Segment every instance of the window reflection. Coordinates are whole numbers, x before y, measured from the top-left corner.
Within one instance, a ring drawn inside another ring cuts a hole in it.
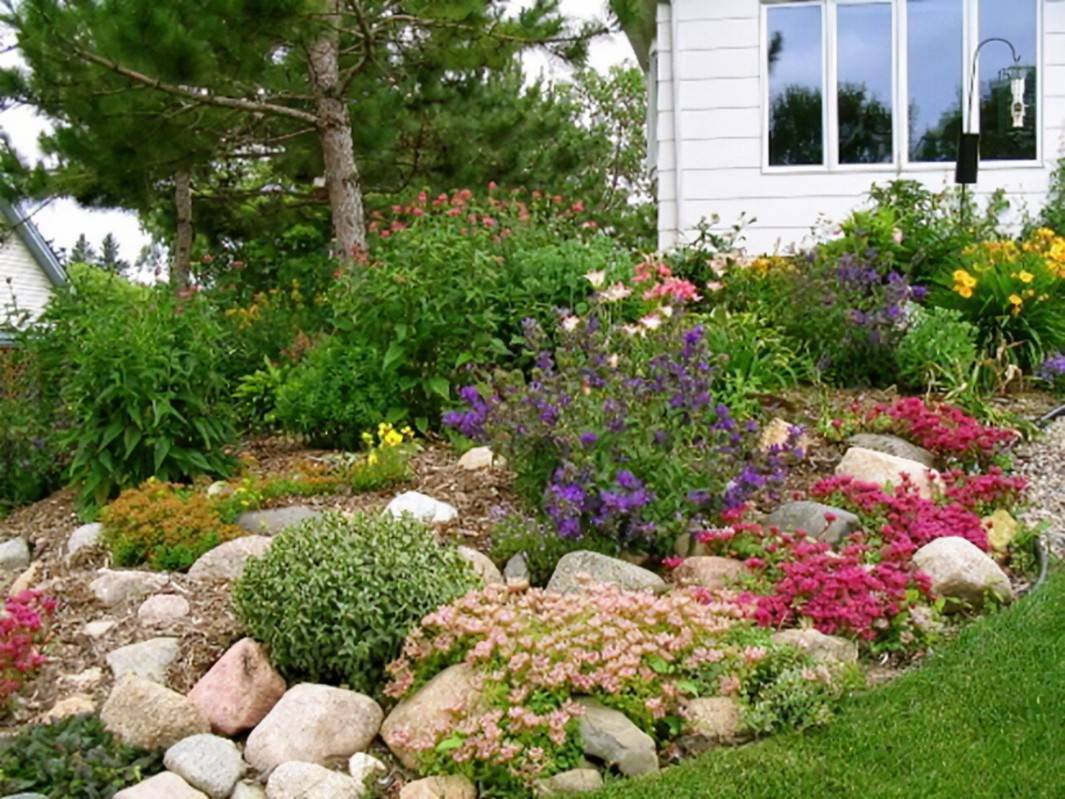
[[[911,161],[938,162],[955,160],[962,121],[962,79],[963,7],[962,0],[908,0],[908,40],[909,153]],[[1012,7],[1015,3],[998,0],[995,4]]]
[[[1026,85],[1025,100],[1028,107],[1022,129],[1013,128],[1011,112],[1012,98],[1010,82],[1002,71],[1014,63],[1009,48],[1000,43],[990,43],[981,50],[979,63],[981,152],[981,160],[1036,159],[1037,53],[1037,0],[981,0],[979,7],[980,41],[993,37],[1004,38],[1014,45],[1021,59],[1020,64],[1029,68]]]
[[[838,11],[838,76],[839,162],[844,164],[889,163],[893,160],[892,99],[893,90],[892,83],[893,64],[892,51],[892,9],[889,3],[877,4],[840,5]]]
[[[800,6],[796,7],[775,7],[768,9],[769,138],[769,161],[772,166],[824,164],[823,125],[823,71],[822,14],[820,6]]]

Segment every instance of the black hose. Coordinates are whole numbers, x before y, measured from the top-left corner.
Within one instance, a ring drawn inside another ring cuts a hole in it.
[[[1058,418],[1065,416],[1065,403],[1053,409],[1036,420],[1035,424],[1043,428]]]

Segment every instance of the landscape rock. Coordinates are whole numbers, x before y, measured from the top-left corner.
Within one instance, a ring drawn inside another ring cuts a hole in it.
[[[353,780],[361,787],[368,789],[377,780],[386,776],[389,771],[388,766],[378,759],[363,752],[357,752],[349,758],[348,770]]]
[[[200,556],[189,570],[188,577],[194,580],[213,580],[234,581],[240,577],[249,558],[262,558],[269,549],[273,541],[273,537],[262,535],[247,535],[221,544]]]
[[[922,497],[932,498],[937,480],[937,475],[922,464],[918,462],[860,447],[850,447],[834,472],[840,475],[848,475],[859,481],[873,483],[882,486],[890,484],[896,487],[902,483],[902,474],[908,474]]]
[[[674,581],[681,586],[700,586],[712,590],[727,588],[735,584],[737,580],[747,574],[748,570],[744,563],[735,559],[713,556],[687,557],[673,572]]]
[[[61,680],[79,691],[85,691],[96,687],[103,681],[104,677],[103,670],[99,667],[91,667],[78,673],[69,675],[62,676]]]
[[[363,795],[363,790],[351,777],[316,764],[305,762],[289,761],[278,765],[273,771],[267,783],[266,792],[267,799],[360,799]]]
[[[247,762],[265,774],[287,761],[300,761],[323,765],[333,758],[347,758],[358,751],[364,751],[374,739],[382,723],[383,711],[373,698],[352,691],[323,685],[303,683],[289,689],[248,737],[245,755]]]
[[[745,726],[740,705],[735,700],[729,697],[693,698],[686,701],[681,708],[681,714],[685,720],[685,729],[687,733],[696,737],[704,744],[729,744],[742,740]]]
[[[419,521],[431,524],[444,524],[452,521],[457,518],[458,512],[456,508],[448,503],[439,501],[427,495],[414,491],[410,491],[401,494],[392,499],[384,511],[396,518],[409,514]]]
[[[189,736],[210,731],[208,723],[194,706],[182,695],[154,682],[138,676],[127,676],[116,684],[101,711],[100,716],[106,728],[126,743],[146,749],[164,749]]]
[[[536,794],[540,797],[552,797],[563,796],[574,793],[582,793],[593,792],[603,787],[603,779],[599,771],[593,768],[576,768],[556,774],[549,778],[537,781],[536,786]]]
[[[458,546],[457,551],[460,556],[472,565],[474,570],[482,579],[485,585],[501,584],[505,582],[502,574],[492,560],[485,554],[475,549],[464,546]]]
[[[37,583],[42,564],[38,561],[34,561],[23,571],[19,574],[8,589],[8,596],[15,596],[25,591],[34,587]]]
[[[136,598],[160,591],[168,582],[168,575],[151,572],[128,570],[119,571],[101,568],[97,573],[98,577],[89,584],[89,588],[98,601],[109,607],[116,605],[129,598]]]
[[[794,425],[779,417],[771,420],[763,429],[760,436],[759,447],[763,452],[767,452],[774,446],[782,447],[788,444]],[[810,445],[810,438],[804,433],[800,433],[795,444],[801,449],[808,452]]]
[[[987,594],[993,594],[1000,602],[1012,599],[1013,593],[1009,579],[995,561],[968,540],[961,537],[944,537],[936,539],[922,547],[913,556],[913,561],[917,568],[931,577],[933,593],[953,601],[948,603],[946,610],[959,610],[963,605],[977,609],[982,608]]]
[[[527,558],[525,553],[517,553],[509,559],[505,565],[503,573],[506,584],[513,585],[523,584],[527,586],[530,581],[531,575]]]
[[[187,697],[209,722],[215,732],[229,736],[235,736],[258,725],[285,694],[286,682],[270,663],[261,645],[250,638],[244,638],[232,646],[195,685]]]
[[[179,776],[173,773],[165,771],[115,794],[113,799],[207,799],[205,794],[191,786]]]
[[[615,766],[627,777],[658,771],[658,761],[654,740],[640,729],[622,713],[589,699],[580,699],[580,703],[586,710],[580,718],[580,732],[585,754]]]
[[[145,626],[168,627],[188,615],[190,608],[188,601],[182,596],[175,594],[160,594],[147,598],[137,610],[138,621]]]
[[[0,572],[21,572],[30,566],[30,552],[28,544],[24,538],[16,537],[0,543]]]
[[[320,514],[307,506],[290,506],[282,508],[264,510],[248,511],[239,515],[235,522],[237,526],[252,534],[264,536],[275,536],[290,527]]]
[[[0,798],[1,799],[49,799],[45,795],[37,793],[19,793],[17,794],[10,794]]]
[[[400,799],[476,799],[477,795],[475,786],[464,776],[450,775],[452,776],[435,776],[417,780],[406,784],[401,790],[399,795]]]
[[[1000,508],[982,520],[987,532],[988,543],[992,550],[999,552],[1006,550],[1020,529],[1019,523],[1006,509]]]
[[[934,468],[936,461],[935,455],[928,450],[896,436],[884,434],[859,433],[851,436],[847,443],[853,446],[881,452],[920,463],[928,468]]]
[[[856,663],[859,655],[857,643],[847,639],[822,633],[812,628],[782,630],[773,634],[770,639],[775,643],[797,647],[808,653],[815,662],[828,665],[839,663]]]
[[[85,635],[91,638],[98,638],[103,636],[118,624],[115,620],[106,618],[86,623],[81,630]]]
[[[180,653],[180,643],[178,638],[170,637],[159,637],[115,649],[106,656],[106,662],[113,672],[115,679],[119,680],[128,675],[135,675],[162,684],[166,683],[169,669]]]
[[[97,546],[103,531],[103,525],[99,523],[91,523],[80,526],[74,530],[67,540],[66,549],[66,557],[68,561],[72,560],[78,553]]]
[[[499,465],[501,458],[497,458],[489,447],[483,446],[479,446],[469,450],[460,457],[458,465],[464,469],[469,471],[473,471],[490,468],[494,465]]]
[[[836,544],[845,537],[858,530],[860,526],[860,519],[852,512],[821,503],[803,500],[788,502],[776,508],[766,519],[766,526],[779,528],[781,532],[790,533],[802,531],[813,537],[830,544]]]
[[[247,769],[239,750],[232,741],[210,734],[198,734],[184,739],[167,749],[164,756],[164,764],[167,769],[183,778],[188,784],[204,792],[212,799],[226,799]]]
[[[674,550],[674,554],[680,557],[699,557],[711,555],[711,549],[707,544],[694,540],[689,533],[682,533],[675,539]]]
[[[70,696],[56,702],[49,710],[42,714],[41,721],[45,723],[71,716],[94,713],[96,709],[95,702],[91,696],[79,693]]]
[[[575,551],[565,555],[559,560],[546,588],[549,591],[565,594],[579,591],[583,586],[582,575],[586,575],[592,582],[612,584],[627,590],[660,592],[666,590],[666,584],[659,576],[648,570],[620,559],[589,551]]]
[[[235,787],[229,799],[267,799],[265,788],[256,783],[240,782]]]
[[[227,481],[221,480],[217,480],[209,485],[206,491],[206,496],[213,498],[223,497],[232,495],[234,491],[232,487]]]
[[[475,709],[483,696],[474,669],[463,662],[451,666],[439,673],[412,695],[398,703],[381,725],[381,736],[391,751],[404,766],[411,769],[417,768],[419,761],[418,754],[409,747],[409,740],[427,730],[431,731],[449,724],[461,709]]]

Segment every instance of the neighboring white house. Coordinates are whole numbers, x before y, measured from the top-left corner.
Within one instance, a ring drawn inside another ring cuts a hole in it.
[[[50,298],[55,287],[66,281],[65,271],[52,251],[31,221],[20,214],[17,209],[0,199],[0,324],[9,310],[25,311],[32,317],[39,315]],[[0,329],[0,347],[5,342],[5,336]]]
[[[667,250],[704,219],[719,215],[721,228],[730,226],[744,213],[757,219],[745,232],[748,249],[764,253],[802,241],[820,220],[838,221],[861,202],[871,185],[905,177],[939,190],[953,183],[958,136],[963,123],[983,134],[979,181],[973,188],[978,198],[1003,187],[1014,204],[1038,212],[1065,142],[1065,0],[671,0],[648,0],[647,22],[627,31],[649,76],[649,157],[658,177],[659,245]],[[988,38],[1009,40],[1027,71],[1023,128],[1014,129],[1010,114],[1011,92],[1003,69],[1014,63],[1009,46],[999,41],[980,46]],[[974,63],[978,72],[971,102],[966,104]]]

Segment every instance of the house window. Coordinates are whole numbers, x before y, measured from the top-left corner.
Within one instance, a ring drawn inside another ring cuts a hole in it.
[[[1008,47],[995,43],[985,46],[980,54],[979,69],[981,156],[983,160],[1031,160],[1037,158],[1037,87],[1038,25],[1036,0],[1012,0],[1008,4],[998,0],[981,0],[979,7],[980,41],[993,37],[1003,37],[1014,45],[1023,66],[1029,67],[1026,83],[1025,99],[1027,110],[1023,128],[1013,128],[1011,112],[1012,98],[1010,83],[1003,70],[1014,62]]]
[[[964,0],[907,0],[908,66],[909,159],[915,162],[954,162],[957,157],[958,142],[962,127],[964,49]]]
[[[889,163],[893,162],[893,15],[890,3],[861,3],[857,4],[840,4],[837,11],[837,44],[836,48],[837,80],[838,160],[842,164],[868,164]]]
[[[824,163],[824,60],[823,10],[819,3],[768,8],[768,44],[767,49],[769,96],[769,164],[776,166],[819,165]]]

